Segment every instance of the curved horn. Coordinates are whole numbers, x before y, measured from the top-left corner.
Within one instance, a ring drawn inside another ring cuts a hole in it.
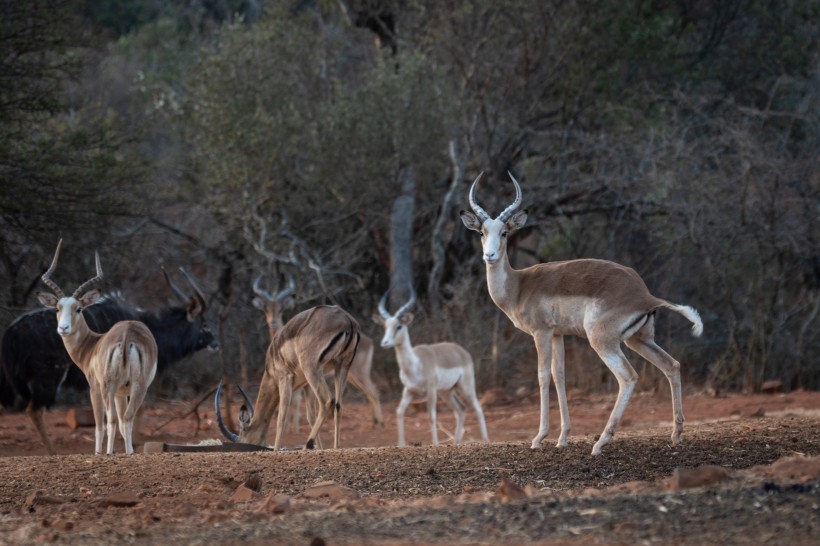
[[[224,434],[226,438],[230,439],[234,443],[239,440],[239,436],[233,433],[226,427],[222,418],[220,406],[220,398],[222,386],[222,382],[220,382],[215,395],[215,401],[216,417],[219,429]]]
[[[285,273],[288,278],[288,285],[282,290],[277,293],[275,297],[276,301],[281,303],[283,300],[294,292],[296,287],[294,277],[289,273]]]
[[[167,283],[171,289],[174,294],[179,298],[181,303],[187,303],[188,297],[178,286],[173,283],[165,268],[161,266],[162,271]]]
[[[498,220],[503,222],[507,220],[512,214],[520,205],[522,201],[522,195],[520,187],[517,181],[511,172],[507,171],[515,187],[516,192],[516,196],[514,202],[510,205],[498,216]]]
[[[51,264],[47,271],[41,276],[41,280],[54,292],[54,294],[61,298],[65,297],[64,293],[60,287],[53,281],[50,278],[57,265],[62,242],[62,239],[60,239],[56,248],[54,256]]]
[[[255,280],[253,286],[253,292],[257,295],[263,298],[269,302],[274,302],[274,297],[268,292],[261,287],[261,281],[264,276],[264,273],[261,273]]]
[[[98,252],[95,252],[96,276],[88,280],[80,285],[75,291],[72,297],[76,298],[80,297],[85,290],[102,279],[103,277],[103,272],[101,266],[100,258]]]
[[[396,312],[395,316],[400,316],[407,312],[412,307],[416,300],[416,295],[412,285],[409,285],[410,296],[408,301]]]
[[[179,269],[191,285],[195,292],[199,300],[202,307],[203,313],[207,308],[207,303],[204,295],[202,291],[197,284],[191,275],[181,266]]]
[[[386,308],[388,295],[392,289],[392,286],[382,297],[380,301],[378,306],[378,310],[380,314],[384,319],[388,319],[392,316]]]
[[[479,180],[483,174],[483,170],[477,177],[474,181],[471,187],[469,194],[469,202],[472,209],[477,216],[478,216],[482,223],[490,218],[489,214],[482,208],[478,205],[475,199],[475,192],[477,184]]]
[[[253,404],[249,397],[238,383],[234,384],[239,390],[247,405],[249,409],[251,418],[253,418],[255,412]]]

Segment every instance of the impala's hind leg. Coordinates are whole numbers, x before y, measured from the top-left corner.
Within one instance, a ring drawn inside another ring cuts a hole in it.
[[[621,419],[634,389],[638,375],[629,363],[622,351],[619,339],[597,339],[590,337],[590,344],[606,365],[615,376],[618,382],[619,390],[617,398],[606,427],[593,447],[592,455],[600,455],[603,446],[610,442]]]
[[[674,427],[671,439],[674,445],[680,443],[684,425],[684,416],[682,406],[682,389],[679,363],[655,343],[654,339],[646,339],[634,336],[625,342],[628,347],[640,355],[663,372],[669,383],[671,391]]]

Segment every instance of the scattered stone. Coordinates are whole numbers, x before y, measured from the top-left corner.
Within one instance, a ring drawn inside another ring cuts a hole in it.
[[[782,457],[774,462],[767,473],[773,477],[797,480],[802,482],[820,479],[820,457]]]
[[[121,493],[116,493],[109,495],[106,499],[107,506],[124,507],[130,507],[139,504],[140,500],[138,496],[132,493],[123,492]]]
[[[291,499],[289,496],[282,494],[276,494],[272,492],[260,502],[260,504],[256,511],[272,514],[282,514],[288,511],[291,507]]]
[[[145,442],[143,449],[143,453],[161,453],[165,451],[165,442],[149,441],[151,442]]]
[[[257,473],[250,473],[247,477],[243,485],[252,490],[256,492],[260,492],[262,483],[260,475]]]
[[[259,499],[261,495],[256,491],[250,488],[244,483],[238,487],[232,495],[231,500],[235,502],[246,502]]]
[[[715,465],[704,465],[694,469],[680,467],[676,468],[669,483],[669,488],[673,491],[716,484],[729,478],[729,469]]]
[[[95,427],[95,422],[92,408],[84,407],[79,408],[72,408],[67,411],[66,416],[66,422],[71,429],[75,430],[80,427]]]
[[[492,388],[485,391],[480,400],[480,404],[484,407],[488,407],[505,405],[510,403],[513,401],[504,388]]]
[[[761,386],[761,393],[771,394],[782,393],[785,389],[783,382],[779,380],[769,380],[764,382]]]
[[[345,486],[340,485],[333,481],[323,481],[316,483],[312,486],[304,491],[300,496],[309,499],[317,499],[327,497],[333,500],[354,499],[361,497],[359,493],[353,489]]]
[[[497,490],[500,503],[506,503],[523,498],[527,498],[526,492],[509,478],[505,476],[502,478]]]
[[[55,496],[47,495],[41,490],[35,490],[28,495],[25,500],[23,506],[23,510],[27,512],[34,512],[36,505],[51,504],[61,504],[67,502],[63,499]]]
[[[762,407],[760,407],[754,412],[749,416],[755,418],[760,418],[765,417],[765,412]]]

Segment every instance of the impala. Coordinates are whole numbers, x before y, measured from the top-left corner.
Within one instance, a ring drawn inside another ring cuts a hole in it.
[[[6,409],[25,409],[35,426],[47,451],[53,456],[56,452],[49,438],[43,417],[44,411],[54,404],[59,390],[64,387],[79,391],[87,391],[88,384],[81,370],[74,365],[57,330],[56,314],[51,309],[37,308],[17,317],[4,332],[0,346],[2,369],[0,373],[0,404]],[[205,317],[207,306],[204,296],[192,277],[184,269],[180,269],[192,288],[188,295],[175,285],[163,269],[165,278],[173,293],[180,298],[180,305],[166,306],[156,312],[143,310],[128,304],[115,293],[104,295],[95,305],[83,309],[83,315],[92,331],[104,333],[120,320],[138,320],[145,323],[154,336],[158,347],[157,376],[161,375],[169,366],[202,349],[218,350],[219,343],[212,333]]]
[[[102,279],[103,274],[98,253],[95,253],[97,275],[82,284],[68,298],[59,286],[50,278],[58,262],[62,239],[57,246],[51,266],[40,278],[54,293],[37,293],[42,305],[57,310],[57,330],[71,359],[83,372],[89,384],[91,402],[95,420],[95,454],[101,454],[103,438],[107,432],[107,454],[113,454],[115,427],[118,419],[120,433],[124,440],[126,454],[133,454],[132,434],[134,419],[156,372],[157,362],[157,345],[153,336],[144,323],[130,320],[117,322],[106,334],[99,334],[90,330],[83,314],[83,309],[92,305],[100,298],[101,292],[96,288],[82,294],[85,290]],[[107,418],[105,430],[103,430],[103,417]]]
[[[371,377],[373,353],[373,340],[362,333],[357,351],[350,368],[349,379],[354,386],[364,393],[371,407],[374,427],[384,427],[381,409],[379,392]],[[288,275],[288,283],[286,287],[273,295],[260,285],[265,274],[260,274],[256,279],[253,286],[254,297],[252,304],[264,313],[272,341],[277,331],[283,323],[283,310],[292,304],[291,294],[295,291],[295,283],[292,276]],[[295,414],[292,420],[297,426],[299,420],[298,413],[302,390],[293,392],[293,401],[291,409]],[[308,420],[312,419],[309,411]]]
[[[293,391],[308,384],[319,402],[318,416],[313,425],[305,447],[312,450],[315,446],[318,434],[330,411],[334,413],[334,448],[339,448],[341,403],[349,369],[355,356],[360,338],[360,328],[355,319],[338,306],[318,306],[298,313],[274,334],[266,354],[265,369],[255,406],[246,398],[249,408],[243,405],[240,410],[238,435],[231,433],[222,420],[219,403],[221,383],[217,389],[215,399],[217,419],[220,429],[230,440],[263,445],[274,410],[278,407],[277,426],[274,449],[279,451]],[[326,371],[333,371],[335,380],[335,397],[331,393],[324,377]]]
[[[433,445],[438,445],[436,400],[439,394],[456,415],[455,444],[460,443],[464,432],[465,410],[460,401],[455,397],[456,392],[472,407],[478,418],[483,441],[489,442],[484,415],[476,394],[476,385],[473,361],[469,353],[457,343],[447,342],[412,346],[409,334],[409,325],[414,318],[410,310],[415,302],[415,293],[411,287],[409,300],[393,315],[385,308],[389,291],[383,295],[378,307],[385,331],[380,345],[385,348],[395,348],[403,388],[401,400],[396,410],[399,446],[405,446],[404,417],[407,408],[414,398],[425,398],[431,423]]]
[[[517,328],[533,336],[538,356],[538,376],[540,391],[540,428],[532,443],[532,448],[539,447],[548,430],[550,366],[558,397],[561,420],[561,432],[556,446],[566,446],[570,423],[565,387],[563,335],[584,336],[618,381],[619,391],[614,407],[604,430],[593,447],[592,455],[600,455],[603,446],[610,442],[627,405],[637,380],[637,374],[621,351],[622,342],[662,371],[670,384],[673,410],[672,444],[680,443],[684,420],[681,391],[680,364],[656,344],[654,328],[656,310],[664,308],[677,312],[693,323],[692,331],[695,336],[701,335],[703,326],[697,311],[689,306],[677,305],[651,295],[644,282],[634,270],[610,261],[583,259],[538,264],[521,270],[512,269],[507,256],[508,236],[525,225],[527,210],[516,211],[522,203],[521,187],[510,172],[516,195],[515,200],[494,219],[476,203],[475,192],[481,173],[473,183],[468,197],[473,212],[460,211],[465,227],[480,232],[489,292],[492,300],[510,319]]]

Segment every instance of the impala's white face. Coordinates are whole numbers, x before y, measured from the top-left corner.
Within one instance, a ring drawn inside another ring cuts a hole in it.
[[[59,298],[53,294],[45,293],[38,293],[38,299],[45,306],[56,310],[57,314],[57,333],[63,337],[69,336],[75,332],[77,327],[77,321],[81,319],[81,315],[83,308],[93,305],[100,298],[101,294],[98,289],[94,289],[83,295],[79,300],[73,297],[65,297]]]
[[[482,222],[474,213],[467,211],[462,211],[461,216],[463,222],[466,227],[480,233],[482,245],[483,259],[489,266],[498,262],[506,253],[507,241],[510,234],[524,226],[527,218],[527,211],[523,210],[515,213],[505,221],[498,219],[488,218]]]
[[[412,319],[412,315],[407,313],[399,317],[393,316],[384,319],[385,332],[381,342],[382,348],[391,348],[406,342],[408,334],[408,330],[407,326]]]
[[[487,219],[481,227],[481,238],[483,254],[483,260],[488,264],[495,264],[505,254],[506,250],[507,239],[510,232],[506,224],[496,219]]]
[[[57,305],[57,333],[62,336],[67,336],[73,333],[76,327],[76,321],[82,312],[82,308],[79,301],[72,297],[66,297],[60,299]]]

